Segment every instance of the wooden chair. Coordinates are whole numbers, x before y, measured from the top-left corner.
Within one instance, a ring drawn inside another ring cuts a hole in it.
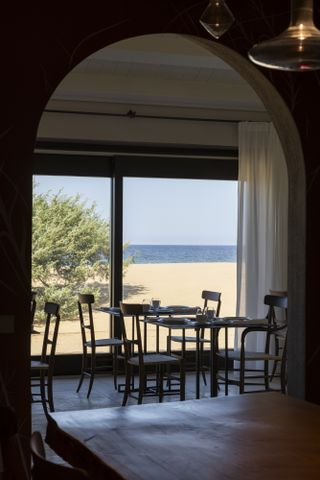
[[[76,391],[79,392],[85,376],[89,376],[89,383],[87,395],[87,398],[89,398],[92,388],[96,371],[106,370],[106,366],[98,366],[97,363],[96,352],[97,348],[106,347],[110,347],[113,351],[113,357],[112,366],[115,390],[117,387],[118,355],[118,350],[123,343],[121,339],[117,338],[108,338],[96,339],[92,306],[94,303],[94,295],[90,294],[78,294],[78,307],[81,331],[82,346],[83,352],[81,373],[79,383]],[[88,352],[90,349],[90,355]]]
[[[159,402],[162,402],[164,395],[180,395],[180,400],[185,400],[185,382],[184,359],[177,356],[158,353],[147,353],[144,351],[141,333],[140,322],[145,316],[143,305],[137,304],[128,304],[120,302],[120,315],[123,337],[125,353],[125,366],[126,378],[124,395],[122,405],[125,406],[129,395],[133,396],[133,369],[137,368],[139,372],[138,404],[141,404],[144,396],[151,395],[159,396]],[[167,380],[167,369],[169,366],[172,373],[172,367],[176,367],[179,371],[179,376],[172,377],[172,382],[168,388],[164,389],[164,381]],[[126,321],[127,316],[133,319],[131,331],[127,328]],[[174,380],[178,380],[178,388],[174,389]],[[149,375],[154,376],[150,379]]]
[[[284,394],[286,390],[286,367],[287,333],[287,306],[288,300],[287,296],[273,295],[266,295],[263,302],[268,306],[267,319],[267,326],[255,327],[247,327],[242,331],[241,336],[240,349],[235,351],[217,350],[218,357],[223,357],[226,362],[229,359],[240,362],[239,375],[239,379],[233,378],[218,376],[226,383],[238,385],[240,394],[245,393],[245,385],[265,385],[265,390],[270,390],[270,382],[275,375],[275,365],[280,364],[280,389]],[[246,347],[247,336],[253,333],[263,333],[265,336],[265,344],[264,351],[249,351]],[[263,362],[264,366],[263,370],[251,369],[245,365],[249,362]],[[283,318],[279,321],[276,314],[276,309],[281,309],[284,314]],[[254,380],[260,378],[264,379],[262,384]],[[270,364],[274,365],[270,375]]]
[[[22,480],[29,480],[29,475],[21,444],[16,414],[13,408],[8,405],[2,405],[0,408],[0,478]]]
[[[201,296],[204,301],[201,313],[205,315],[210,311],[212,316],[219,317],[221,306],[221,292],[203,290]],[[196,344],[197,340],[195,336],[178,336],[169,334],[167,338],[167,351],[171,353],[171,342],[176,342],[181,344],[186,343],[192,343]],[[203,364],[203,359],[204,347],[205,343],[210,343],[210,340],[204,338],[204,327],[200,332],[200,366],[203,379],[206,386],[205,367]],[[182,348],[181,350],[183,351],[186,349]]]
[[[48,405],[51,412],[54,411],[53,392],[53,377],[56,347],[60,322],[60,316],[59,312],[60,308],[59,304],[51,302],[45,302],[44,311],[46,315],[45,329],[42,348],[41,356],[39,361],[31,360],[31,373],[38,372],[39,375],[31,378],[31,387],[32,401],[34,402],[38,401],[42,403],[45,414],[48,415]],[[40,400],[35,400],[33,399],[39,395]],[[34,391],[35,388],[39,388],[39,392]]]
[[[62,464],[55,463],[46,459],[44,444],[40,432],[35,431],[31,436],[30,445],[33,464],[31,472],[33,480],[88,480],[89,478],[88,474],[82,469],[70,467]]]

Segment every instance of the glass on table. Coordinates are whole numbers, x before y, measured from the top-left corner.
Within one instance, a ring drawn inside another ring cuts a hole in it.
[[[203,312],[201,308],[198,308],[196,312],[196,320],[198,323],[205,322],[207,319],[206,315]]]
[[[155,298],[152,298],[151,301],[151,306],[154,311],[158,310],[160,306],[161,303],[159,299]]]

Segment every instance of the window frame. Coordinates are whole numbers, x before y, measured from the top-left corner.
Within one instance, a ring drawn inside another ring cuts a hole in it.
[[[222,180],[238,181],[238,149],[233,147],[190,147],[184,148],[180,146],[100,144],[89,142],[54,141],[37,141],[33,158],[32,175],[103,177],[111,179],[111,199],[110,290],[110,305],[118,305],[122,298],[123,226],[123,177]],[[56,374],[73,374],[80,372],[81,354],[70,354],[57,354],[56,367]],[[114,334],[120,334],[115,327]]]

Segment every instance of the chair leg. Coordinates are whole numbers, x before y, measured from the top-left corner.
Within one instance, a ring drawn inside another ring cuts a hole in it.
[[[170,335],[167,336],[167,355],[171,355],[171,329],[169,329]],[[168,364],[168,368],[167,372],[168,372],[166,384],[167,388],[171,389],[171,371],[170,367]]]
[[[269,382],[270,381],[271,383],[272,381],[275,376],[277,368],[278,362],[279,361],[274,361],[273,366],[273,367]],[[275,344],[275,355],[278,355],[280,350],[279,340],[276,336],[274,340]]]
[[[206,377],[205,370],[203,366],[203,359],[204,351],[204,347],[203,343],[201,343],[200,348],[200,362],[201,372],[203,380],[205,386],[207,386],[207,382]]]
[[[130,390],[131,382],[131,369],[130,367],[126,362],[125,367],[125,387],[123,399],[122,406],[125,406],[127,402]]]
[[[94,380],[95,375],[96,359],[95,353],[93,350],[91,353],[91,359],[90,374],[90,378],[88,390],[87,394],[87,398],[89,398],[92,388]]]
[[[86,367],[87,359],[87,353],[88,352],[84,351],[82,357],[82,361],[81,372],[78,386],[76,391],[77,393],[79,392],[83,382],[84,378],[84,372]]]
[[[285,340],[285,343],[283,347],[281,365],[280,376],[281,388],[281,392],[284,394],[288,393],[287,392],[287,340]]]
[[[272,382],[276,374],[277,367],[278,363],[278,361],[274,361],[274,362],[271,375],[270,378],[270,380],[268,381]]]
[[[245,375],[245,360],[242,358],[241,357],[240,364],[240,375],[239,382],[240,380],[239,387],[239,393],[242,394],[244,393]]]
[[[184,401],[185,399],[185,374],[184,361],[182,360],[180,364],[180,401]]]
[[[159,402],[162,403],[163,401],[163,377],[164,367],[163,365],[159,365],[158,385],[157,387],[159,388]]]
[[[48,417],[47,399],[46,396],[46,378],[45,373],[46,372],[42,371],[40,373],[40,381],[39,379],[40,387],[40,395],[41,401],[45,415]]]
[[[143,396],[144,395],[146,379],[144,370],[141,366],[139,369],[139,387],[138,400],[138,404],[142,404]]]
[[[283,360],[281,364],[280,381],[281,391],[284,395],[285,394],[287,393],[286,376],[286,360]]]
[[[269,390],[269,363],[268,361],[264,361],[264,375],[265,389],[268,390]]]
[[[54,412],[53,392],[53,380],[52,373],[48,371],[47,384],[48,400],[50,412]]]
[[[117,381],[118,363],[118,351],[117,353],[118,347],[116,346],[110,348],[114,348],[113,357],[113,373],[114,387],[116,391],[117,389]]]

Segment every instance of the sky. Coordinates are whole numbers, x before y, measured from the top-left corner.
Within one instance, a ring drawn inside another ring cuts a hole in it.
[[[132,244],[209,245],[236,245],[237,227],[237,182],[233,181],[135,178],[124,178],[124,241]],[[89,206],[95,201],[98,214],[105,218],[110,219],[110,178],[79,177],[35,176],[36,192],[43,193],[48,191],[57,192],[61,189],[65,195],[74,195],[79,193]]]

